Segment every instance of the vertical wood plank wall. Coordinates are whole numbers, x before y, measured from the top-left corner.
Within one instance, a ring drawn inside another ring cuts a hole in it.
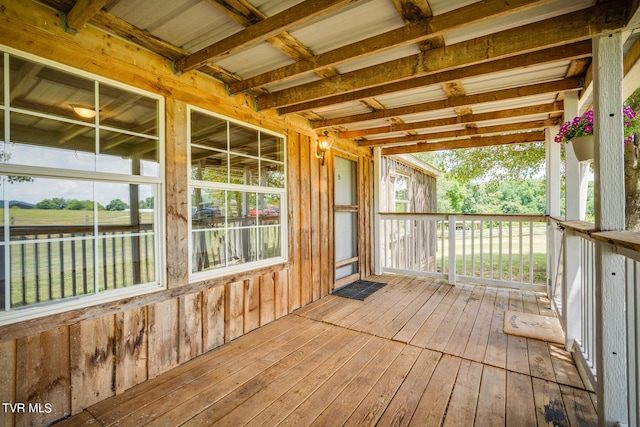
[[[1,11],[3,22],[0,43],[136,86],[165,96],[166,170],[166,272],[167,290],[142,298],[108,304],[103,307],[84,309],[25,324],[0,327],[0,398],[4,402],[51,403],[51,413],[30,413],[2,414],[0,425],[44,425],[80,411],[101,400],[122,392],[285,315],[329,293],[334,279],[333,204],[333,161],[330,155],[323,167],[315,156],[314,133],[304,119],[279,117],[273,113],[255,113],[251,100],[242,96],[228,97],[223,86],[209,78],[194,72],[181,77],[173,75],[168,61],[87,26],[74,37],[50,22],[59,22],[55,12],[34,2],[17,3],[9,15]],[[187,108],[190,104],[287,135],[288,230],[288,263],[243,274],[225,281],[217,280],[188,284],[188,209]],[[360,232],[361,276],[371,274],[371,152],[349,141],[336,141],[336,147],[359,157],[361,222]]]

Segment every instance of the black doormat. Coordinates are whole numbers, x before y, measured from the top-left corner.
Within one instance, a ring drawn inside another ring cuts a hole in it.
[[[386,285],[386,283],[375,282],[363,280],[359,280],[357,281],[333,291],[332,294],[342,297],[359,300],[363,301],[369,296]]]

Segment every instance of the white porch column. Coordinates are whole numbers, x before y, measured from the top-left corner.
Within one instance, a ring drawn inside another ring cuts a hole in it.
[[[625,224],[623,138],[623,42],[621,32],[593,38],[594,76],[594,127],[595,215],[596,229],[604,231],[624,230]],[[598,422],[599,426],[612,426],[617,423],[628,424],[626,342],[626,332],[624,258],[614,253],[612,247],[605,243],[596,243],[595,251],[596,259],[596,335]]]
[[[580,253],[580,238],[566,231],[563,236],[563,243],[564,247],[563,258],[564,272],[563,276],[562,309],[562,321],[565,331],[565,349],[572,351],[575,340],[580,338],[582,333],[581,324],[581,258],[575,255]],[[565,151],[565,219],[569,221],[585,219],[584,212],[581,208],[581,198],[586,199],[586,193],[581,195],[581,166],[576,157],[571,145],[567,143]],[[564,120],[569,121],[579,115],[578,98],[578,92],[566,92],[564,103],[565,107]]]
[[[373,153],[374,168],[373,172],[374,176],[373,189],[373,209],[374,218],[372,234],[373,232],[374,275],[382,275],[382,256],[383,252],[382,247],[382,225],[379,213],[380,213],[381,200],[381,176],[381,147],[375,147]]]

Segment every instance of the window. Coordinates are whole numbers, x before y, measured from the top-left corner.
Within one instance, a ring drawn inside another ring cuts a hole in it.
[[[191,202],[190,265],[193,281],[254,267],[269,265],[286,260],[286,214],[285,137],[220,117],[192,106],[190,110],[190,148],[191,170],[189,185]]]
[[[47,303],[47,313],[159,289],[162,280],[160,212],[162,192],[162,98],[157,96],[34,58],[0,52],[2,80],[0,94],[0,324],[42,315],[41,304]]]
[[[397,174],[395,178],[395,182],[394,186],[395,192],[395,212],[409,212],[409,177],[401,174]]]

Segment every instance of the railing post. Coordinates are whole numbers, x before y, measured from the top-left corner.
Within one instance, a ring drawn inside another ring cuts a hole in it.
[[[456,219],[455,215],[449,215],[448,222],[448,282],[451,286],[456,284]]]
[[[625,230],[624,172],[623,145],[624,136],[623,129],[622,97],[623,57],[623,39],[621,31],[593,38],[594,102],[594,168],[595,220],[597,229],[603,231]],[[596,300],[596,342],[598,426],[607,426],[628,423],[627,381],[627,355],[624,258],[616,254],[612,246],[602,241],[595,244]]]

